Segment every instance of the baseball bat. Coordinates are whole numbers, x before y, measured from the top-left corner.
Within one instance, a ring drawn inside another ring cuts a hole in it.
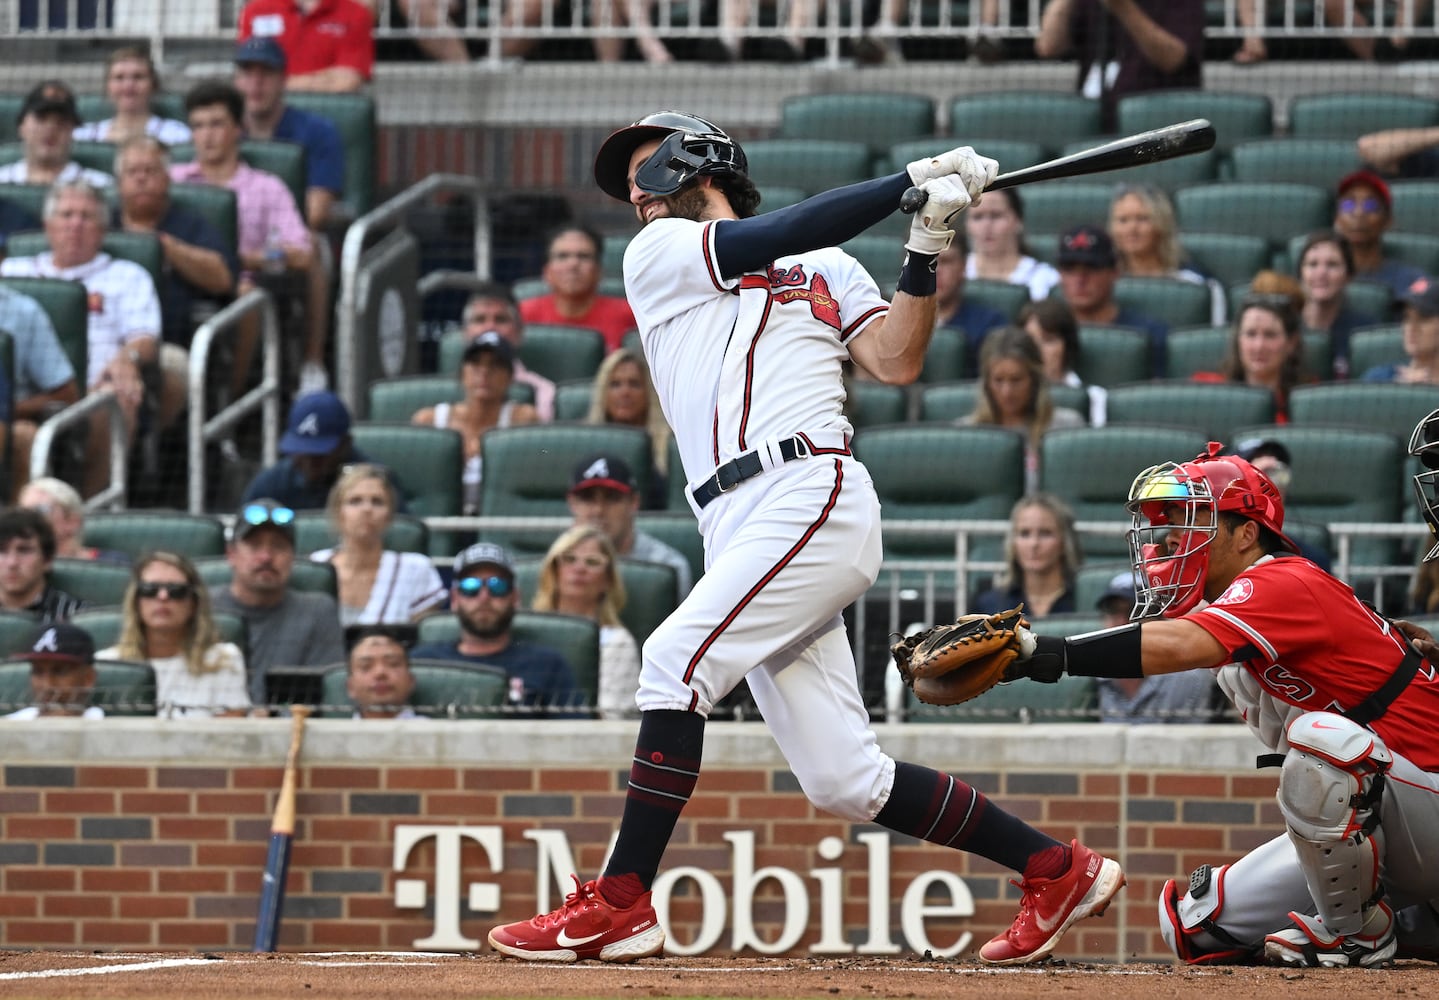
[[[292,706],[292,728],[281,788],[273,817],[252,952],[274,952],[281,923],[296,811],[297,764],[303,740],[305,723],[311,709],[305,706]]]
[[[984,189],[995,190],[1025,184],[1115,170],[1162,161],[1207,150],[1214,146],[1216,138],[1214,127],[1207,119],[1194,119],[1121,138],[1098,146],[1000,175]],[[928,194],[919,187],[910,187],[902,197],[900,207],[905,214],[914,214],[927,200]]]

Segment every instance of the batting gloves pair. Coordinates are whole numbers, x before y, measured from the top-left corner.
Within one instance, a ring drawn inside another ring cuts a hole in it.
[[[998,164],[996,160],[977,154],[972,147],[964,146],[907,165],[907,171],[913,182],[925,192],[927,199],[915,214],[906,248],[911,252],[933,256],[947,248],[953,237],[954,221],[958,214],[978,199],[985,188],[998,175]]]

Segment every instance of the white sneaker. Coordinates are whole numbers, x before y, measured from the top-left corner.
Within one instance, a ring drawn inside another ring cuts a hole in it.
[[[300,373],[297,395],[304,395],[315,392],[327,391],[329,387],[329,380],[327,371],[323,365],[313,362],[305,362],[302,366]]]
[[[1305,967],[1375,967],[1393,962],[1397,949],[1395,922],[1392,911],[1386,903],[1380,902],[1369,910],[1360,932],[1352,935],[1333,934],[1325,927],[1320,917],[1290,912],[1289,916],[1297,926],[1268,935],[1265,940],[1265,956],[1270,962]]]

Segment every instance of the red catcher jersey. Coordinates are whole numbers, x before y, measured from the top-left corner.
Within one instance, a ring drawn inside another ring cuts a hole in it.
[[[1403,636],[1386,621],[1361,603],[1350,587],[1301,557],[1268,557],[1241,573],[1224,593],[1211,604],[1183,617],[1205,629],[1276,698],[1307,710],[1340,712],[1353,707],[1379,688],[1397,668],[1409,647]],[[1424,660],[1411,684],[1370,727],[1382,737],[1388,747],[1427,771],[1439,771],[1439,687],[1433,665]]]

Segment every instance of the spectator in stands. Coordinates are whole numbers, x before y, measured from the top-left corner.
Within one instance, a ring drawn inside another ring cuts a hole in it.
[[[304,218],[311,231],[312,244],[318,248],[331,218],[334,201],[344,193],[345,151],[337,127],[325,117],[288,105],[285,100],[286,60],[284,52],[273,38],[253,37],[239,44],[235,56],[235,85],[244,97],[244,127],[247,138],[291,142],[305,149],[306,179]],[[328,374],[324,362],[329,323],[330,271],[322,266],[309,268],[308,336],[300,379],[300,392],[328,389]],[[373,151],[356,150],[356,155],[369,156]]]
[[[47,518],[37,511],[24,508],[0,509],[0,610],[30,615],[43,624],[67,619],[85,606],[83,601],[49,585],[48,574],[56,554],[55,536]]]
[[[1355,311],[1349,304],[1346,293],[1355,269],[1353,253],[1347,239],[1335,231],[1322,230],[1311,233],[1305,240],[1298,256],[1297,274],[1304,293],[1304,304],[1301,318],[1304,329],[1329,333],[1333,358],[1333,378],[1343,379],[1349,375],[1349,338],[1354,329],[1378,323],[1379,318]]]
[[[293,509],[307,510],[327,507],[331,491],[346,466],[373,462],[370,458],[354,446],[350,433],[351,417],[345,404],[332,392],[318,392],[301,396],[292,404],[285,433],[278,444],[282,458],[273,465],[259,472],[246,487],[242,498],[247,502],[269,497]],[[403,498],[403,491],[391,471],[389,478],[397,496]],[[405,510],[402,498],[396,509]]]
[[[1267,388],[1275,395],[1275,423],[1287,423],[1287,403],[1290,392],[1301,380],[1303,349],[1300,321],[1303,296],[1295,279],[1270,271],[1261,271],[1251,284],[1251,291],[1240,301],[1219,372],[1198,372],[1192,377],[1198,382],[1234,382]]]
[[[1105,678],[1098,681],[1100,722],[1146,724],[1174,723],[1199,724],[1222,721],[1226,700],[1215,681],[1212,671],[1191,670],[1138,678]],[[1133,570],[1126,570],[1115,575],[1096,603],[1105,629],[1127,624],[1135,604],[1135,583]]]
[[[1232,453],[1247,460],[1270,479],[1283,499],[1287,501],[1293,478],[1291,453],[1281,441],[1268,438],[1246,438],[1235,443]],[[1286,533],[1298,545],[1299,554],[1313,562],[1327,572],[1331,572],[1332,560],[1328,551],[1306,539],[1305,522],[1290,510],[1286,515],[1284,525]]]
[[[346,467],[330,492],[327,511],[337,545],[311,553],[310,560],[332,565],[338,582],[339,616],[342,625],[372,624],[391,625],[410,624],[440,608],[446,596],[440,576],[427,556],[413,552],[400,552],[384,549],[385,536],[396,510],[396,496],[385,469],[375,464],[362,463]]]
[[[1006,537],[1004,551],[1005,568],[997,575],[991,588],[975,597],[974,612],[993,613],[1014,607],[1022,602],[1027,616],[1032,619],[1076,611],[1074,584],[1082,558],[1073,513],[1063,501],[1051,494],[1035,492],[1020,499],[1011,510],[1010,529]]]
[[[40,228],[40,220],[24,207],[4,196],[4,185],[0,183],[0,255],[3,255],[8,238],[14,233],[30,231]]]
[[[605,532],[596,526],[576,525],[559,536],[551,545],[543,561],[532,608],[541,611],[555,611],[591,619],[600,625],[600,657],[596,704],[602,719],[618,719],[636,716],[635,696],[639,685],[640,651],[635,639],[619,618],[627,597],[617,564],[617,555]]]
[[[984,342],[980,355],[980,380],[982,389],[973,412],[955,422],[962,426],[995,426],[1012,428],[1024,436],[1026,452],[1026,492],[1036,489],[1039,481],[1039,445],[1044,434],[1055,428],[1085,426],[1085,418],[1075,410],[1054,406],[1038,348],[1028,332],[1009,325],[991,332]]]
[[[335,600],[325,594],[295,590],[290,587],[295,555],[294,511],[270,498],[245,503],[237,513],[227,546],[227,559],[233,573],[229,587],[214,594],[214,611],[236,614],[245,620],[247,629],[249,698],[255,706],[267,706],[266,673],[273,667],[319,667],[344,660],[344,644]]]
[[[987,334],[993,329],[1007,325],[1012,320],[998,310],[979,302],[966,299],[964,293],[966,281],[964,271],[968,249],[963,230],[955,230],[951,245],[938,255],[935,269],[936,283],[935,302],[937,327],[951,327],[959,330],[965,335],[966,355],[972,357],[976,355]]]
[[[483,437],[491,430],[536,423],[539,417],[534,406],[508,399],[508,391],[514,379],[515,360],[511,344],[497,331],[491,330],[474,337],[468,344],[463,355],[459,378],[465,397],[457,403],[443,402],[417,411],[411,418],[411,424],[453,429],[462,437],[465,461],[461,471],[463,509],[466,514],[478,514],[482,488],[483,472],[481,452]]]
[[[34,435],[40,423],[52,413],[77,400],[80,395],[73,366],[60,343],[48,314],[33,298],[0,285],[0,326],[11,338],[14,365],[10,375],[10,396],[12,403],[12,418],[9,429],[11,453],[11,489],[17,497],[29,478],[31,451]]]
[[[1224,321],[1227,309],[1224,289],[1219,283],[1184,265],[1178,226],[1172,203],[1163,189],[1150,185],[1133,184],[1120,186],[1111,202],[1108,231],[1116,250],[1120,274],[1128,276],[1165,277],[1208,286],[1211,293],[1211,323],[1221,325]]]
[[[575,466],[567,496],[568,505],[576,524],[600,528],[621,558],[660,563],[675,570],[678,597],[682,600],[691,590],[692,574],[689,562],[682,553],[637,527],[636,517],[640,504],[636,483],[629,465],[617,455],[601,453],[585,457]]]
[[[542,275],[549,290],[548,294],[527,299],[520,303],[520,316],[526,324],[559,324],[597,330],[604,335],[607,352],[619,349],[624,334],[636,328],[635,317],[624,297],[603,295],[599,292],[603,238],[598,232],[582,225],[566,225],[552,234],[547,245],[547,256]]]
[[[88,391],[112,388],[122,411],[127,440],[133,442],[138,426],[140,407],[146,395],[146,374],[158,372],[158,392],[152,394],[158,427],[164,428],[183,408],[186,395],[186,361],[161,361],[162,316],[155,285],[148,272],[135,262],[114,258],[102,251],[108,212],[100,193],[84,180],[58,181],[47,195],[44,208],[45,230],[50,250],[34,257],[12,257],[0,262],[0,275],[57,278],[82,282],[88,292],[90,309],[87,329]],[[101,409],[94,411],[87,440],[85,483],[86,496],[99,492],[110,480],[109,412]]]
[[[49,522],[56,541],[55,556],[60,558],[128,564],[131,560],[127,554],[113,550],[105,550],[83,544],[85,510],[80,494],[69,484],[55,477],[42,477],[28,482],[19,492],[16,506],[40,512]]]
[[[1401,297],[1404,308],[1402,324],[1404,350],[1407,357],[1405,362],[1375,366],[1362,374],[1363,382],[1391,382],[1407,384],[1439,384],[1439,281],[1422,276],[1411,284]]]
[[[168,718],[202,718],[245,715],[251,708],[244,654],[233,642],[223,641],[213,619],[209,592],[191,560],[181,554],[157,550],[136,563],[122,603],[124,614],[117,644],[97,652],[96,659],[150,663],[156,673],[156,715]]]
[[[1428,6],[1428,0],[1406,0],[1406,2],[1383,5],[1387,10],[1380,14],[1394,33],[1384,39],[1345,30],[1340,35],[1342,41],[1358,58],[1369,61],[1395,61],[1404,57],[1415,25],[1423,22]],[[1369,28],[1373,23],[1354,0],[1323,0],[1322,8],[1324,23],[1338,27],[1361,29]],[[1375,8],[1381,7],[1381,3],[1376,1]]]
[[[32,637],[25,651],[14,655],[15,659],[30,660],[31,705],[7,714],[4,718],[17,721],[56,717],[79,717],[89,720],[104,718],[104,709],[91,703],[96,680],[94,641],[86,631],[69,623],[59,622],[42,626]]]
[[[410,703],[417,683],[410,667],[409,650],[416,640],[416,630],[411,626],[371,624],[353,625],[345,629],[344,637],[348,648],[346,692],[354,708],[353,719],[421,719]]]
[[[244,98],[233,86],[220,80],[199,83],[187,94],[185,106],[194,139],[195,161],[171,166],[171,180],[182,183],[203,183],[229,188],[237,195],[238,255],[242,270],[238,278],[237,293],[242,295],[256,287],[259,274],[280,275],[287,273],[307,281],[314,259],[312,239],[289,188],[278,176],[251,167],[239,156],[243,132]],[[231,390],[237,398],[245,388],[259,331],[258,323],[251,322],[243,326],[237,339]]]
[[[647,509],[663,509],[667,504],[667,481],[671,431],[665,418],[642,351],[624,346],[606,357],[596,374],[585,423],[638,427],[646,431],[650,441],[650,488],[647,496],[640,498]]]
[[[23,146],[23,158],[0,168],[0,183],[50,185],[63,181],[82,180],[97,188],[107,187],[114,181],[110,175],[83,166],[71,158],[74,129],[81,124],[73,91],[61,81],[51,80],[39,84],[28,93],[18,117],[18,134]]]
[[[1101,101],[1103,131],[1112,132],[1117,128],[1116,111],[1119,100],[1128,95],[1163,89],[1199,89],[1202,85],[1202,67],[1206,11],[1204,0],[1053,0],[1044,9],[1034,47],[1036,55],[1043,60],[1078,56],[1077,90],[1085,97]]]
[[[412,658],[484,664],[500,667],[509,676],[509,706],[543,716],[570,717],[581,700],[570,664],[559,653],[549,648],[518,641],[512,637],[513,621],[520,602],[510,555],[502,546],[480,542],[463,550],[454,559],[450,602],[460,625],[461,637],[457,644],[431,643],[419,645],[411,651]]]
[[[1359,170],[1347,175],[1339,181],[1336,191],[1336,214],[1333,228],[1350,241],[1355,265],[1355,277],[1380,283],[1389,287],[1395,300],[1399,300],[1414,281],[1423,275],[1418,268],[1384,255],[1382,240],[1392,221],[1392,197],[1388,184],[1373,171]]]
[[[242,42],[254,37],[275,39],[284,51],[289,68],[288,88],[295,91],[356,92],[371,79],[374,57],[373,14],[364,5],[353,0],[248,0],[240,14],[238,39]]]
[[[1439,175],[1439,126],[1385,129],[1363,135],[1357,140],[1357,150],[1361,161],[1383,177],[1396,178],[1433,178]]]
[[[673,61],[672,55],[652,29],[654,0],[600,0],[592,8],[592,20],[596,27],[612,25],[621,29],[628,25],[641,55],[647,62],[663,64]],[[510,28],[539,26],[544,19],[545,0],[510,0],[504,7],[504,24]],[[624,58],[626,38],[622,37],[595,37],[594,42],[596,57],[601,62],[615,62]],[[538,39],[531,37],[509,37],[502,42],[502,55],[511,58],[524,57],[534,46]],[[424,4],[428,0],[408,0],[411,7]]]
[[[1239,48],[1232,57],[1233,61],[1242,65],[1261,62],[1268,58],[1267,46],[1263,34],[1267,13],[1267,0],[1237,0],[1237,16],[1239,24],[1246,32]]]
[[[1084,388],[1089,400],[1088,422],[1093,426],[1103,426],[1107,418],[1107,389],[1098,385],[1086,385],[1075,370],[1080,350],[1078,326],[1068,305],[1060,299],[1051,298],[1024,304],[1020,310],[1017,322],[1034,341],[1039,350],[1046,380],[1050,384]]]
[[[164,342],[188,351],[195,329],[233,297],[239,266],[236,250],[204,216],[171,199],[170,159],[163,142],[145,134],[124,141],[117,152],[115,166],[119,197],[115,221],[123,231],[153,233],[160,243],[164,265],[158,291],[160,295]],[[171,351],[166,361],[183,362],[185,358]],[[183,383],[188,381],[187,370],[177,372]]]
[[[1080,225],[1061,235],[1057,260],[1062,297],[1074,312],[1077,321],[1082,325],[1127,326],[1149,333],[1158,375],[1162,373],[1163,348],[1168,334],[1168,325],[1121,305],[1115,299],[1114,290],[1118,275],[1118,260],[1113,241],[1103,229],[1090,225]]]
[[[965,262],[965,279],[986,279],[1027,286],[1033,300],[1046,299],[1059,281],[1059,273],[1054,267],[1035,258],[1024,243],[1024,202],[1016,189],[1010,188],[987,192],[983,200],[965,212],[965,231],[970,249]]]
[[[508,341],[515,352],[519,351],[523,337],[523,325],[518,305],[507,287],[497,282],[482,282],[472,292],[463,310],[462,321],[466,336],[470,341],[487,331],[496,331]],[[517,355],[514,360],[514,382],[531,387],[534,395],[534,406],[540,421],[549,423],[554,415],[555,383],[526,367]]]
[[[149,136],[168,146],[189,142],[192,136],[188,125],[177,120],[164,118],[153,112],[151,101],[161,89],[159,74],[148,52],[141,46],[125,46],[112,52],[106,62],[105,88],[107,97],[115,109],[112,118],[77,125],[73,133],[73,139],[120,144],[131,138]]]

